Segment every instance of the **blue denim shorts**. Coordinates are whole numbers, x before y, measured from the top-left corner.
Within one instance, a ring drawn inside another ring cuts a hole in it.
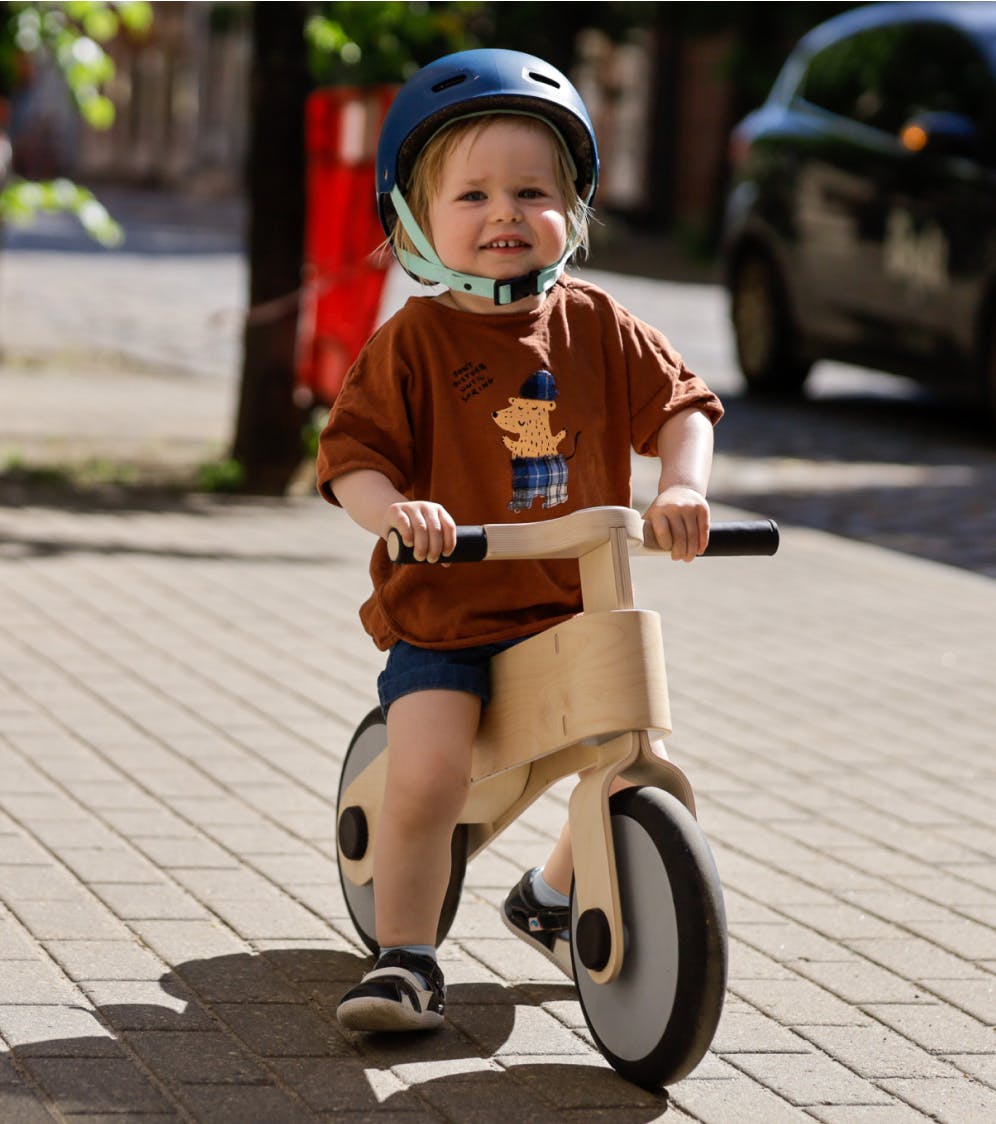
[[[520,642],[523,637],[510,640],[467,648],[444,650],[420,648],[399,640],[390,648],[386,667],[378,678],[377,686],[380,704],[385,718],[391,704],[402,696],[418,691],[444,689],[461,691],[478,696],[486,706],[491,697],[490,662],[492,657]]]

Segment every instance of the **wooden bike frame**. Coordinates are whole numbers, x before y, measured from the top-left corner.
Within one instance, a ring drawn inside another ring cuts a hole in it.
[[[673,794],[694,814],[694,800],[688,780],[676,766],[653,750],[650,736],[670,734],[671,726],[660,618],[657,613],[635,609],[629,555],[644,550],[644,524],[638,513],[625,507],[591,508],[543,523],[486,526],[487,559],[578,558],[584,613],[525,640],[492,660],[493,699],[485,710],[473,749],[470,792],[459,822],[469,825],[468,859],[478,853],[554,783],[574,773],[582,774],[569,802],[577,912],[595,920],[607,937],[607,953],[586,969],[597,984],[617,979],[624,960],[623,925],[609,810],[609,792],[614,780],[659,787]],[[359,806],[366,819],[369,843],[360,859],[340,858],[343,874],[359,886],[372,878],[373,853],[386,773],[386,751],[357,776],[340,799],[340,810]]]

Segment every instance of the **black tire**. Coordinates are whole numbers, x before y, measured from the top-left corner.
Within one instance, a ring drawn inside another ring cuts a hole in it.
[[[342,794],[365,767],[387,748],[386,724],[380,709],[376,708],[368,714],[356,729],[346,753],[341,771],[337,802],[337,825],[342,809]],[[379,951],[375,935],[374,888],[372,881],[360,886],[351,882],[345,874],[339,858],[341,843],[337,835],[337,858],[340,880],[348,912],[364,945],[375,955]],[[442,943],[449,931],[458,908],[465,874],[467,857],[467,827],[458,824],[453,836],[451,852],[451,874],[437,929],[437,945]]]
[[[578,910],[572,893],[572,954],[582,1012],[597,1046],[619,1075],[648,1090],[675,1083],[694,1069],[710,1047],[721,1015],[727,979],[727,933],[722,891],[711,852],[693,816],[675,797],[657,788],[643,787],[624,790],[611,797],[610,812],[626,941],[624,963],[619,976],[609,984],[595,984],[581,962],[577,949]]]
[[[748,391],[771,395],[796,395],[801,391],[812,365],[797,353],[797,333],[792,321],[784,284],[771,258],[757,249],[745,252],[735,266],[731,287],[731,312],[738,360]]]
[[[981,369],[983,402],[987,410],[989,426],[992,431],[996,433],[996,329],[993,325],[992,315],[996,313],[996,295],[989,302],[990,314],[985,321],[987,327],[981,350]]]

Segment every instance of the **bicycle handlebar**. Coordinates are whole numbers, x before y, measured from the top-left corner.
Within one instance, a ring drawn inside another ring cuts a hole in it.
[[[770,556],[776,553],[779,543],[779,528],[773,519],[718,522],[711,526],[708,545],[701,557]],[[457,542],[453,552],[441,559],[448,563],[485,561],[489,555],[487,528],[483,526],[459,526],[457,530]],[[397,530],[391,529],[387,541],[389,558],[397,564],[416,563],[412,548],[405,546]],[[667,553],[655,544],[649,524],[645,524],[644,548],[636,548],[637,553]]]

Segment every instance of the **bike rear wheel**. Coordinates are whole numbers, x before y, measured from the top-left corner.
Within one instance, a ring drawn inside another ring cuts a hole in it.
[[[372,880],[364,884],[351,882],[343,867],[340,856],[344,848],[344,827],[341,820],[343,809],[343,795],[358,775],[387,748],[386,723],[380,709],[376,708],[368,714],[356,729],[346,753],[341,771],[337,802],[337,861],[341,885],[349,915],[364,945],[376,955],[379,949],[376,939],[374,884]],[[437,945],[443,941],[450,930],[459,904],[467,861],[467,827],[461,823],[454,832],[451,850],[451,874],[437,929]],[[362,829],[357,833],[354,823],[353,837],[347,849],[355,848],[357,836],[362,837]]]
[[[578,955],[578,907],[572,891],[572,954],[580,1001],[586,1022],[601,1053],[624,1078],[649,1089],[675,1083],[694,1069],[708,1050],[720,1019],[727,978],[727,942],[725,913],[720,882],[710,850],[693,816],[674,796],[654,787],[624,789],[610,798],[610,812],[623,919],[625,945],[623,966],[618,978],[607,984],[594,983]]]

